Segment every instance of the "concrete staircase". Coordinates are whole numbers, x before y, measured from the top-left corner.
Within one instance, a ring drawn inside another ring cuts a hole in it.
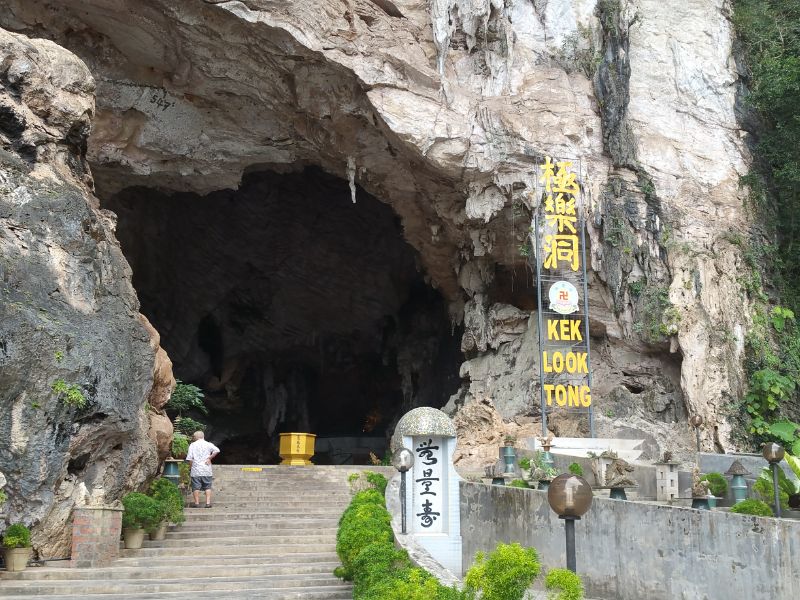
[[[266,466],[260,471],[248,471],[239,466],[220,465],[215,467],[213,508],[186,509],[187,522],[179,527],[172,527],[163,542],[147,541],[141,550],[121,550],[121,557],[112,567],[96,569],[74,569],[56,566],[32,567],[21,573],[0,572],[0,597],[6,600],[40,598],[55,600],[85,598],[125,599],[190,598],[288,600],[352,600],[351,586],[333,576],[332,571],[340,563],[334,549],[338,519],[350,500],[347,475],[369,467],[292,467]]]

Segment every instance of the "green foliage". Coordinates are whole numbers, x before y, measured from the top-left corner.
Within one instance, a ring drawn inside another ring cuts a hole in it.
[[[770,467],[765,467],[760,474],[758,479],[754,483],[752,487],[753,491],[758,495],[760,499],[772,506],[775,504],[774,489],[774,484]],[[781,508],[788,509],[788,497],[795,492],[795,486],[785,475],[780,469],[778,475],[778,485]]]
[[[0,506],[1,506],[7,502],[7,496],[1,489],[0,491]]]
[[[524,488],[528,488],[530,487],[527,482],[521,479],[513,479],[508,485],[509,487]]]
[[[531,467],[531,459],[527,457],[526,457],[519,459],[518,464],[521,469],[529,470]]]
[[[4,532],[2,542],[4,547],[9,549],[22,548],[31,548],[30,531],[24,524],[17,523],[9,526]]]
[[[171,447],[171,453],[174,458],[185,458],[188,452],[189,442],[189,438],[187,435],[180,432],[174,432]]]
[[[159,503],[164,519],[176,524],[180,524],[185,522],[183,497],[179,489],[174,483],[167,479],[163,478],[159,478],[152,483],[150,487],[150,494],[154,500]]]
[[[671,304],[669,297],[669,290],[667,286],[648,283],[640,293],[637,308],[637,312],[639,319],[634,325],[634,330],[648,341],[652,343],[662,342],[667,337],[677,333],[681,317],[679,310]]]
[[[183,462],[178,464],[179,470],[179,482],[182,487],[188,487],[190,484],[190,478],[191,466],[188,462]]]
[[[545,578],[545,586],[549,593],[548,600],[583,600],[584,596],[584,588],[580,577],[576,574],[566,569],[551,569],[547,574]]]
[[[189,417],[179,417],[181,416],[175,418],[174,425],[175,430],[187,436],[191,436],[195,431],[205,431],[206,425]]]
[[[385,476],[379,473],[372,472],[366,471],[365,476],[366,480],[383,496],[385,495],[385,492],[388,482]]]
[[[729,511],[733,513],[769,517],[773,516],[773,512],[769,505],[763,501],[755,499],[746,499],[735,504]]]
[[[707,481],[709,484],[709,490],[715,497],[724,497],[728,488],[727,481],[723,475],[717,472],[711,472],[704,475],[699,479],[702,481]]]
[[[59,363],[63,361],[64,355],[65,354],[61,351],[55,351],[54,356],[55,360]]]
[[[744,256],[753,274],[743,280],[743,286],[761,305],[753,316],[753,329],[747,336],[747,366],[751,390],[744,407],[752,420],[749,431],[754,446],[774,438],[769,425],[780,418],[800,419],[800,414],[789,412],[793,403],[797,407],[798,391],[793,383],[800,380],[800,331],[793,325],[800,306],[800,221],[796,218],[800,210],[800,121],[797,117],[797,97],[800,90],[800,0],[733,0],[733,22],[745,53],[749,69],[748,104],[760,114],[761,123],[753,171],[741,181],[749,189],[751,202],[766,227],[767,243],[760,232]],[[764,378],[775,380],[776,376],[783,377],[776,386],[766,386]],[[770,295],[784,305],[768,309]],[[769,296],[762,287],[764,279],[768,284]]]
[[[184,383],[176,379],[176,385],[165,407],[168,411],[174,411],[178,416],[182,416],[183,412],[194,409],[199,411],[203,414],[208,414],[208,410],[204,403],[204,395],[200,388],[191,384]]]
[[[460,591],[442,586],[429,574],[423,570],[414,568],[406,552],[395,548],[389,513],[386,509],[383,495],[376,489],[367,489],[356,494],[340,520],[337,536],[337,552],[343,565],[333,572],[337,577],[354,581],[353,600],[466,600]]]
[[[360,478],[360,474],[358,473],[351,473],[348,477],[347,481],[351,484],[358,480]]]
[[[800,424],[786,420],[773,423],[769,427],[769,434],[773,437],[779,440],[785,444],[790,453],[796,457],[800,455]],[[795,471],[799,479],[800,474]]]
[[[540,564],[536,550],[532,548],[524,548],[517,543],[509,544],[500,543],[493,552],[486,556],[482,553],[477,553],[475,563],[467,572],[465,578],[465,591],[474,595],[481,591],[481,600],[522,600],[526,591],[540,572]]]
[[[133,492],[126,495],[122,498],[122,502],[124,509],[122,521],[123,528],[140,528],[148,530],[152,529],[158,526],[164,517],[162,508],[156,500],[144,494],[136,492]]]
[[[73,406],[79,409],[83,408],[87,405],[87,401],[80,388],[77,384],[67,384],[63,379],[57,379],[52,383],[51,388],[53,392],[55,392],[62,403],[68,406]]]
[[[583,469],[581,465],[575,462],[574,462],[569,465],[568,470],[571,473],[578,476],[582,477],[584,473]]]

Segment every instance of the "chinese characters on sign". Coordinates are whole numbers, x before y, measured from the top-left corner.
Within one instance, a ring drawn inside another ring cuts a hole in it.
[[[416,438],[413,450],[415,454],[415,460],[413,470],[413,505],[416,522],[415,530],[419,532],[440,533],[443,529],[441,518],[444,494],[442,482],[443,462],[442,442],[440,438]]]
[[[537,272],[539,299],[539,323],[541,398],[544,434],[546,435],[546,416],[548,411],[554,408],[589,411],[590,427],[593,431],[591,400],[591,377],[586,296],[586,273],[583,216],[581,209],[581,192],[572,161],[554,161],[547,156],[544,164],[540,165],[537,188],[541,201],[535,220]]]

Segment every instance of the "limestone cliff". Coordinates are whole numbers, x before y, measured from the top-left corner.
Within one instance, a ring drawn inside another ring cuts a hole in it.
[[[138,312],[138,302],[130,281],[130,270],[114,237],[114,216],[98,208],[86,159],[86,140],[94,113],[94,80],[85,65],[71,53],[53,43],[0,31],[0,312],[0,468],[8,479],[7,519],[34,524],[33,544],[40,557],[61,558],[69,555],[70,515],[74,504],[110,503],[151,476],[157,465],[157,450],[147,433],[165,429],[171,434],[171,423],[158,414],[174,384],[167,359],[159,353],[158,335]]]
[[[748,327],[747,301],[736,278],[743,261],[732,235],[750,227],[738,182],[749,162],[735,110],[738,85],[727,0],[671,2],[656,0],[212,0],[199,2],[164,0],[1,0],[0,26],[53,40],[81,56],[97,81],[97,111],[87,153],[101,199],[133,186],[200,193],[238,186],[245,171],[298,171],[312,165],[351,181],[393,208],[429,279],[449,301],[452,320],[465,323],[461,390],[450,401],[452,411],[469,402],[489,402],[504,418],[536,416],[538,410],[535,300],[527,259],[519,250],[528,235],[534,167],[546,155],[579,159],[584,195],[589,201],[590,308],[598,434],[646,438],[651,457],[664,447],[689,448],[692,438],[685,419],[700,412],[710,426],[702,433],[705,449],[731,448],[729,408],[742,395],[744,335]],[[571,434],[585,425],[562,418],[551,423],[557,433]]]

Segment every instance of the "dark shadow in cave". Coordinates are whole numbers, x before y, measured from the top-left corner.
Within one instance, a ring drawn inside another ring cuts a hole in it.
[[[210,411],[207,436],[221,447],[220,463],[276,463],[279,432],[306,431],[318,434],[316,463],[366,462],[369,450],[383,456],[387,433],[402,413],[415,406],[443,406],[459,386],[460,332],[452,328],[444,298],[426,283],[413,250],[403,239],[402,226],[393,210],[359,188],[355,205],[346,182],[313,168],[299,173],[258,172],[245,175],[239,190],[224,190],[204,196],[188,193],[166,195],[149,188],[129,188],[109,199],[105,206],[118,214],[118,238],[131,265],[142,310],[161,334],[161,343],[173,361],[175,377],[203,388]]]

